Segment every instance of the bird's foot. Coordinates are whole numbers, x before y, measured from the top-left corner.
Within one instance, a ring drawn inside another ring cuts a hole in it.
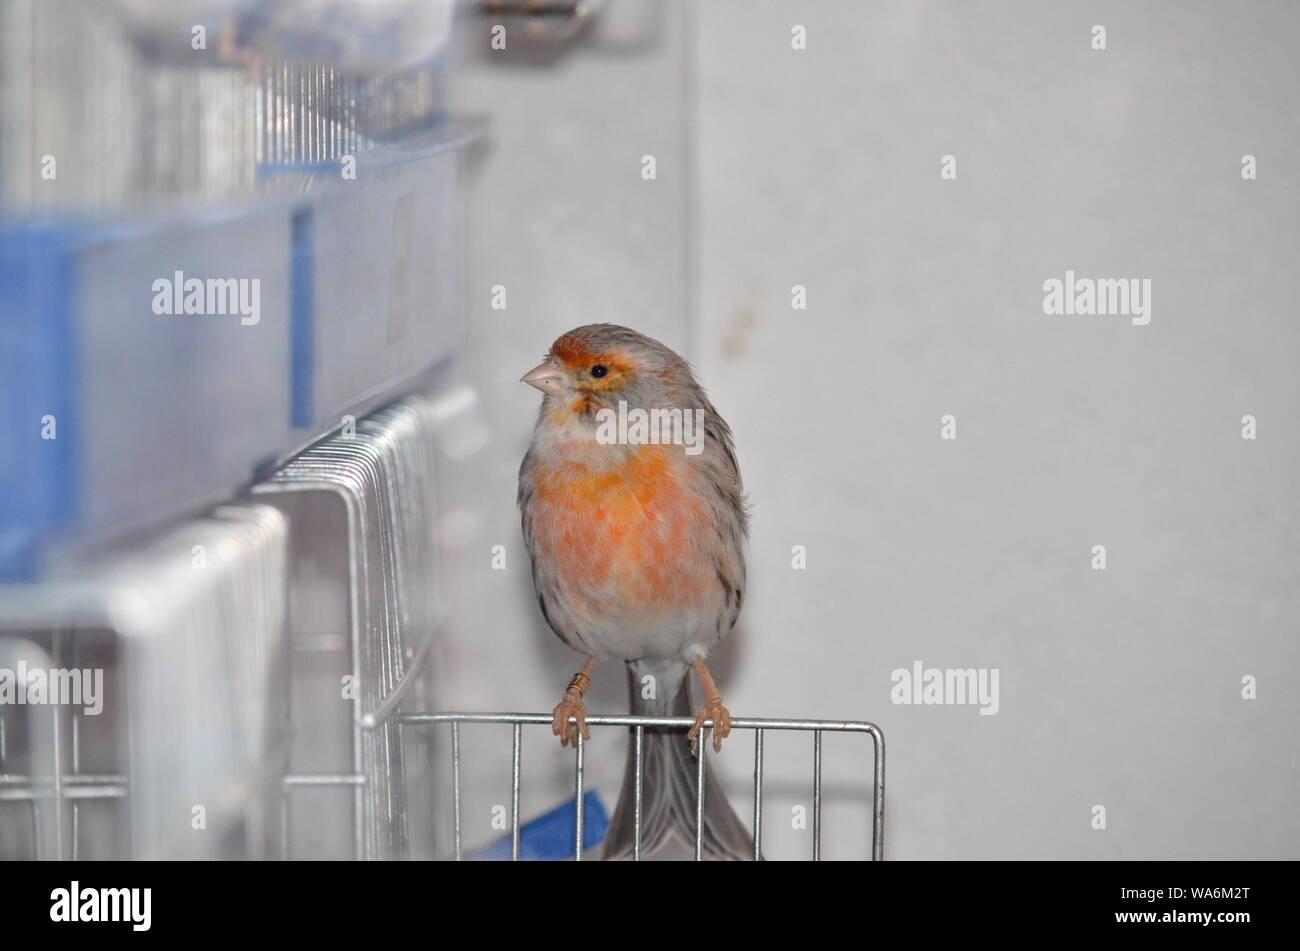
[[[582,700],[567,694],[554,709],[552,729],[554,734],[560,737],[562,748],[571,744],[576,746],[580,729],[583,741],[591,739],[586,722],[587,710]],[[570,719],[576,721],[571,724]]]
[[[715,697],[707,700],[703,709],[697,716],[694,724],[688,733],[693,752],[697,751],[697,742],[707,720],[712,720],[712,743],[715,753],[721,750],[722,740],[729,736],[731,729],[731,716],[727,708],[723,705],[720,697]]]

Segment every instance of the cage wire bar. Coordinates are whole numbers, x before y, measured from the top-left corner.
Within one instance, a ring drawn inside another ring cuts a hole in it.
[[[752,718],[732,718],[731,729],[755,731],[753,811],[754,860],[761,860],[764,738],[768,731],[812,732],[813,736],[813,861],[821,861],[822,805],[822,741],[825,733],[862,733],[873,740],[871,861],[883,860],[885,760],[884,733],[875,724],[865,721]],[[512,724],[511,860],[519,861],[520,821],[519,813],[521,728],[525,725],[550,726],[554,719],[550,713],[408,713],[397,717],[400,724],[414,726],[450,725],[451,732],[454,858],[463,860],[461,817],[460,728],[462,724]],[[644,730],[648,727],[689,730],[696,721],[689,717],[653,717],[626,715],[590,715],[585,718],[586,725],[632,728],[634,755],[634,862],[641,859]],[[575,747],[574,792],[575,797],[574,860],[583,859],[585,742],[579,730]],[[694,857],[697,862],[703,859],[703,823],[704,779],[708,742],[699,742],[697,755]],[[711,719],[705,721],[700,736],[714,725]]]

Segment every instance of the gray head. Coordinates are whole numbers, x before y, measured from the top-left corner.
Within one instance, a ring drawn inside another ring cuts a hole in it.
[[[546,393],[545,405],[559,403],[586,417],[603,408],[616,409],[620,400],[632,407],[647,409],[663,407],[693,408],[708,405],[687,363],[665,345],[626,327],[603,323],[583,326],[567,332],[555,341],[541,364],[526,374],[521,380]]]

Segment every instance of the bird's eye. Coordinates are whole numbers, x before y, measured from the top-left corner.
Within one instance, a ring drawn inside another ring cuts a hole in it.
[[[596,378],[604,377],[608,373],[608,369],[606,366],[597,364],[591,367],[591,375]]]

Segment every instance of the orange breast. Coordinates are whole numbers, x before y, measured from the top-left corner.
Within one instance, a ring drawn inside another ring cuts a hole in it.
[[[628,454],[625,462],[613,468],[599,470],[564,459],[535,469],[534,526],[536,556],[547,560],[564,581],[570,597],[585,603],[586,608],[613,598],[624,608],[639,606],[649,610],[688,607],[709,589],[714,574],[706,555],[709,533],[706,511],[687,483],[691,473],[672,453],[682,453],[677,446],[643,446]]]

